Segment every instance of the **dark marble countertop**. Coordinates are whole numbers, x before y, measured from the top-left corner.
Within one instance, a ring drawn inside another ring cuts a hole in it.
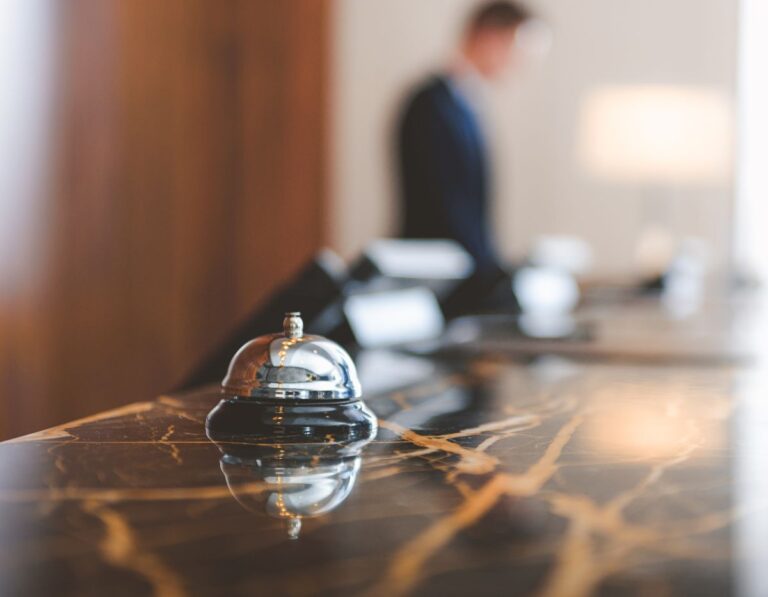
[[[0,592],[4,595],[359,595],[694,595],[763,594],[766,578],[768,487],[765,482],[768,424],[764,378],[753,368],[576,363],[551,356],[520,364],[482,359],[449,364],[389,355],[397,373],[420,371],[405,390],[391,389],[366,397],[381,421],[378,436],[360,455],[270,464],[256,446],[214,445],[204,434],[203,419],[219,398],[216,388],[134,404],[0,444]],[[290,539],[290,520],[282,515],[303,499],[306,508],[297,539]]]

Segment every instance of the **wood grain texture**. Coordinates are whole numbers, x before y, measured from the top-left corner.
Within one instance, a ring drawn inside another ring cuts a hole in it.
[[[209,2],[205,0],[77,0],[64,5],[52,3],[56,54],[54,112],[50,134],[52,184],[40,217],[45,219],[47,234],[40,242],[46,256],[38,285],[20,301],[4,301],[0,313],[0,387],[2,391],[0,437],[14,435],[157,393],[168,387],[232,325],[321,246],[325,239],[325,134],[327,1],[319,0]]]

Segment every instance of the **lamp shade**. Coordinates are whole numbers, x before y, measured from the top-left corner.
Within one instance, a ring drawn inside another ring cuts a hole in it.
[[[602,179],[629,183],[703,185],[720,183],[729,180],[732,148],[732,119],[730,102],[722,92],[708,88],[665,86],[609,86],[595,89],[586,96],[582,108],[581,128],[579,136],[579,156],[586,172]]]

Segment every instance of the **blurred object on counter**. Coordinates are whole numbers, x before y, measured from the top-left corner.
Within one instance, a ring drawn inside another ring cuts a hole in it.
[[[577,326],[572,314],[580,299],[580,291],[575,279],[570,273],[551,266],[529,266],[520,269],[515,274],[513,282],[514,291],[522,310],[518,323],[522,332],[526,335],[536,338],[560,338],[569,336],[575,332]]]
[[[455,241],[444,239],[378,239],[369,244],[357,265],[352,268],[352,277],[360,279],[357,271],[363,272],[366,268],[363,264],[373,266],[378,274],[392,278],[447,280],[455,280],[467,278],[474,271],[474,263],[471,256]]]
[[[432,291],[424,287],[410,288],[378,292],[353,294],[346,299],[343,310],[357,345],[363,348],[374,348],[433,340],[440,336],[444,329],[444,320],[439,304]]]
[[[649,225],[643,232],[636,245],[635,258],[637,270],[647,290],[658,290],[662,288],[664,276],[671,266],[675,252],[675,240],[672,234],[665,227],[657,225]]]
[[[704,301],[706,277],[711,256],[711,250],[703,239],[685,238],[681,243],[665,275],[662,293],[662,302],[670,313],[679,317],[684,317],[695,312]]]

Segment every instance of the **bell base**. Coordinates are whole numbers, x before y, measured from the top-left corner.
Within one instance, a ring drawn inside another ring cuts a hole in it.
[[[376,433],[377,425],[376,417],[361,400],[350,400],[309,402],[305,400],[266,400],[255,398],[224,398],[209,413],[206,420],[206,431],[209,438],[215,441],[246,441],[250,443],[267,443],[348,442],[369,438]]]

